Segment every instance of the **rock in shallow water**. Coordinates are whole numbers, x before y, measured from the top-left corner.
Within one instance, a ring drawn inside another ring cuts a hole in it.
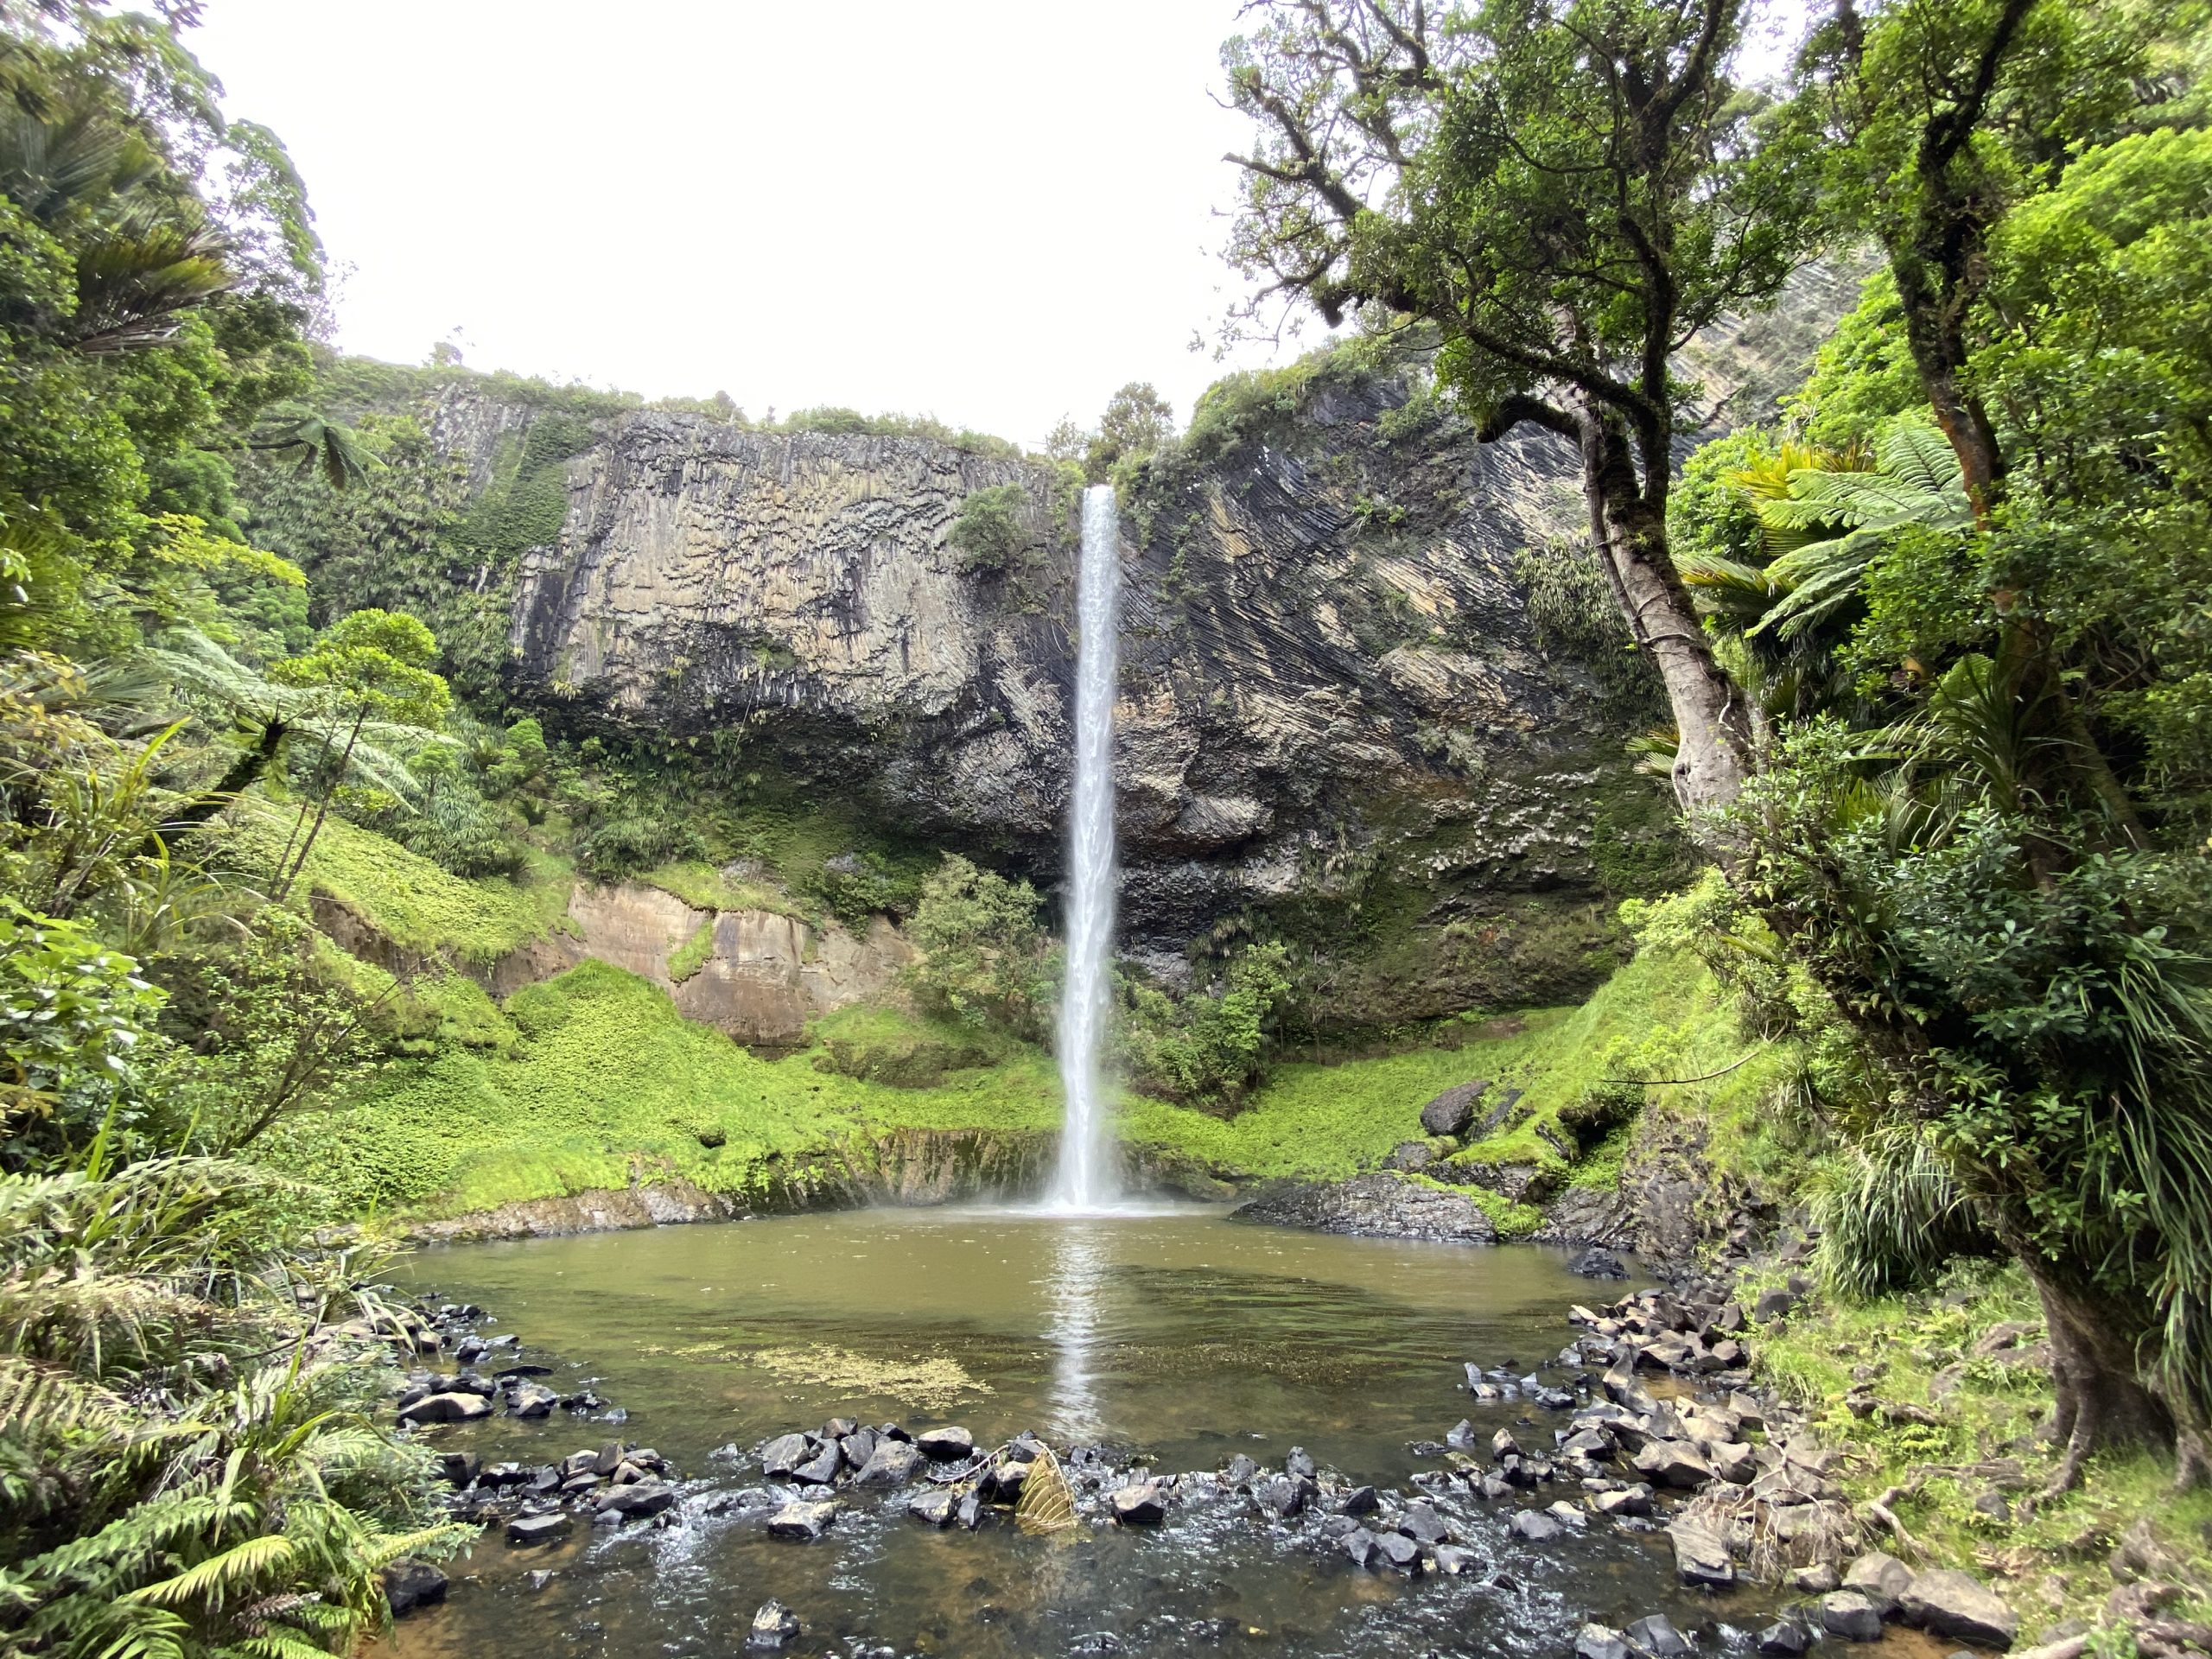
[[[401,1617],[418,1607],[444,1600],[448,1583],[445,1572],[428,1562],[414,1560],[403,1560],[385,1567],[381,1575],[385,1595],[393,1617]]]
[[[1614,1253],[1602,1247],[1593,1246],[1585,1251],[1569,1265],[1569,1271],[1580,1276],[1609,1279],[1626,1279],[1629,1275],[1627,1268]]]
[[[766,1531],[773,1537],[801,1541],[819,1540],[834,1521],[840,1507],[834,1502],[814,1502],[798,1500],[782,1505],[769,1519]]]
[[[1725,1541],[1710,1527],[1677,1516],[1667,1528],[1675,1551],[1677,1576],[1684,1583],[1715,1588],[1733,1584],[1735,1578],[1732,1561]]]
[[[974,1454],[974,1440],[969,1430],[960,1427],[946,1427],[927,1431],[916,1437],[913,1443],[925,1457],[937,1461],[951,1461],[967,1459]]]
[[[1524,1510],[1516,1513],[1509,1523],[1509,1530],[1516,1537],[1529,1542],[1546,1542],[1556,1538],[1566,1529],[1560,1522],[1554,1516],[1541,1510]]]
[[[923,1459],[923,1452],[912,1443],[887,1440],[879,1440],[855,1477],[855,1484],[866,1485],[901,1485],[912,1478]]]
[[[1860,1591],[1846,1589],[1831,1592],[1821,1599],[1820,1606],[1822,1626],[1827,1633],[1852,1642],[1870,1642],[1879,1638],[1883,1630],[1880,1608],[1873,1599]]]
[[[906,1506],[908,1514],[933,1526],[946,1527],[952,1522],[958,1500],[950,1491],[935,1490],[916,1495]]]
[[[763,1473],[772,1478],[786,1478],[814,1453],[809,1436],[793,1432],[771,1439],[761,1447]]]
[[[757,1609],[748,1630],[746,1645],[750,1649],[760,1650],[779,1649],[800,1633],[800,1620],[779,1600],[772,1599]]]
[[[1139,1485],[1123,1488],[1110,1495],[1109,1504],[1115,1519],[1123,1524],[1153,1524],[1165,1520],[1166,1510],[1165,1497],[1157,1482],[1147,1482]]]
[[[553,1513],[540,1515],[517,1516],[507,1522],[505,1532],[505,1541],[512,1546],[526,1547],[550,1541],[566,1535],[570,1529],[570,1519],[564,1514]]]

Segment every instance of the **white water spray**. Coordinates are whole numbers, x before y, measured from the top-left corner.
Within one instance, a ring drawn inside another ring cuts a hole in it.
[[[1074,776],[1069,833],[1065,964],[1057,1045],[1065,1103],[1057,1172],[1046,1207],[1063,1211],[1097,1210],[1115,1201],[1119,1185],[1108,1147],[1101,1099],[1098,1054],[1110,1003],[1109,978],[1116,883],[1113,782],[1113,715],[1117,676],[1119,518],[1116,493],[1110,486],[1096,486],[1084,493],[1077,590],[1078,645],[1074,709]]]

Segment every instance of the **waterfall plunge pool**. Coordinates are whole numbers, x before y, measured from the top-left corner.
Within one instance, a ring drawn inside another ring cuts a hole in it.
[[[1446,1464],[1408,1449],[1471,1417],[1483,1448],[1498,1427],[1548,1446],[1555,1418],[1523,1402],[1476,1407],[1460,1387],[1464,1362],[1537,1366],[1568,1340],[1565,1308],[1590,1292],[1554,1251],[1350,1239],[1231,1222],[1213,1210],[1077,1219],[1013,1210],[870,1211],[425,1250],[406,1262],[409,1287],[483,1306],[565,1393],[589,1383],[631,1414],[621,1427],[555,1414],[430,1429],[439,1446],[538,1465],[619,1438],[657,1448],[684,1478],[680,1524],[576,1529],[559,1544],[510,1549],[495,1527],[454,1563],[448,1601],[403,1619],[380,1652],[402,1659],[496,1656],[635,1659],[739,1655],[754,1609],[776,1597],[804,1622],[791,1654],[1004,1656],[1221,1651],[1306,1656],[1566,1655],[1580,1624],[1666,1612],[1709,1654],[1743,1643],[1768,1603],[1746,1591],[1717,1601],[1675,1586],[1664,1535],[1623,1533],[1605,1523],[1536,1546],[1508,1536],[1505,1510],[1458,1495],[1478,1567],[1463,1576],[1410,1580],[1359,1569],[1303,1521],[1262,1520],[1249,1499],[1173,1508],[1163,1526],[1025,1535],[1001,1513],[980,1531],[936,1530],[905,1515],[906,1492],[844,1492],[844,1512],[818,1542],[772,1541],[758,1522],[707,1514],[712,1494],[761,1484],[758,1460],[717,1461],[711,1452],[843,1416],[921,1428],[957,1422],[988,1445],[1032,1429],[1058,1450],[1098,1442],[1163,1472],[1217,1469],[1240,1452],[1278,1471],[1294,1445],[1347,1478],[1414,1493],[1408,1477]]]

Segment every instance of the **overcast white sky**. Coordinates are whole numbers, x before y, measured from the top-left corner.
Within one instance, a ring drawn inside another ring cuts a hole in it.
[[[1242,143],[1242,123],[1211,99],[1237,0],[1125,0],[1096,8],[1057,0],[211,0],[194,48],[226,85],[230,111],[273,126],[301,166],[333,264],[349,266],[338,315],[345,349],[408,363],[454,337],[468,363],[661,395],[728,392],[753,414],[823,404],[927,414],[1035,444],[1065,412],[1088,424],[1124,381],[1153,380],[1186,417],[1196,393],[1221,372],[1210,345],[1238,279],[1218,258],[1235,176],[1217,157]]]

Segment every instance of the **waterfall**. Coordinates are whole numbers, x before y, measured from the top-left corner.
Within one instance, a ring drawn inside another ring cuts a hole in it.
[[[1119,1185],[1109,1151],[1102,1109],[1098,1053],[1109,1008],[1109,971],[1116,882],[1113,782],[1113,715],[1117,676],[1119,518],[1116,493],[1110,486],[1095,486],[1084,495],[1077,594],[1078,641],[1074,712],[1073,786],[1068,830],[1065,972],[1057,1044],[1065,1105],[1057,1170],[1047,1207],[1071,1211],[1094,1210],[1114,1201]]]

